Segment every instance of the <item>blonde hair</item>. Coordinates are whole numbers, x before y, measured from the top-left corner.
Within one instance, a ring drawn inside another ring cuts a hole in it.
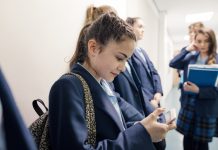
[[[189,32],[194,31],[195,31],[204,27],[204,24],[201,22],[195,22],[193,23],[188,26]]]
[[[86,14],[85,25],[89,24],[96,20],[97,18],[103,14],[107,13],[111,13],[116,15],[117,13],[117,11],[112,7],[108,5],[104,5],[97,7],[93,6],[95,5],[90,5],[87,9]]]

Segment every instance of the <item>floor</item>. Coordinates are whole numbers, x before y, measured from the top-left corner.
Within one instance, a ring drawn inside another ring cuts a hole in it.
[[[177,87],[174,87],[167,96],[164,100],[163,99],[161,105],[167,109],[175,108],[177,113],[177,115],[180,107],[179,99],[180,95],[180,92]],[[183,150],[182,142],[183,136],[175,130],[168,132],[167,137],[166,135],[166,139],[167,145],[166,150]],[[209,145],[210,150],[218,150],[218,138],[214,138],[213,141]]]

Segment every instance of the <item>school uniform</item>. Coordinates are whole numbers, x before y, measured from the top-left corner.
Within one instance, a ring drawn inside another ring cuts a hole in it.
[[[2,129],[4,133],[1,138],[5,138],[2,141],[2,145],[5,144],[2,147],[6,148],[8,150],[17,150],[15,149],[24,150],[36,150],[36,147],[32,137],[25,124],[16,105],[16,104],[10,89],[4,76],[0,68],[0,99],[2,106],[2,118],[0,119],[3,119],[1,123],[3,123],[2,125]]]
[[[121,97],[137,109],[143,116],[148,116],[152,111],[153,113],[154,109],[150,102],[144,99],[142,94],[141,87],[141,82],[140,82],[136,73],[132,65],[131,60],[128,60],[128,62],[129,68],[125,70],[125,71],[121,73],[115,78],[113,82],[114,90],[119,93]]]
[[[218,88],[216,87],[199,87],[200,89],[199,93],[197,95],[189,94],[190,93],[184,91],[182,87],[181,92],[181,98],[180,96],[181,108],[178,116],[177,123],[177,130],[181,133],[186,137],[191,137],[196,141],[197,141],[205,143],[211,142],[213,137],[217,137],[218,135]],[[185,46],[177,56],[176,56],[171,60],[169,65],[174,68],[183,70],[184,72],[184,82],[187,81],[188,65],[190,64],[194,64],[199,63],[198,61],[200,52],[191,52],[185,49],[187,48]],[[216,57],[216,62],[218,62],[218,54]]]
[[[125,110],[126,120],[131,121],[135,116],[127,112],[135,112],[130,105],[121,99],[117,99],[119,104],[121,112],[119,116],[108,95],[101,86],[91,74],[84,68],[80,64],[75,64],[72,69],[72,72],[76,73],[82,76],[86,81],[89,86],[91,93],[94,105],[96,126],[96,144],[95,149],[114,150],[118,149],[125,150],[130,150],[135,149],[139,150],[144,149],[154,149],[150,136],[144,127],[139,123],[134,125],[129,128],[126,128],[123,113],[124,108],[128,110]],[[55,82],[51,89],[49,97],[49,117],[50,141],[51,145],[54,150],[69,149],[74,149],[78,150],[83,149],[91,149],[90,145],[86,144],[87,132],[88,131],[86,126],[83,93],[83,89],[79,79],[74,76],[63,76]]]
[[[163,96],[163,92],[160,77],[158,73],[153,64],[146,53],[142,48],[137,48],[134,52],[133,56],[131,58],[133,66],[138,76],[142,86],[142,89],[143,95],[145,99],[151,101],[149,100],[153,99],[155,93],[161,93]],[[140,50],[140,54],[139,52]]]
[[[161,93],[162,93],[162,90],[159,76],[152,63],[145,52],[141,57],[139,53],[138,55],[137,49],[136,49],[132,57],[128,60],[128,64],[126,64],[126,70],[118,75],[114,80],[113,83],[115,91],[119,93],[125,100],[136,108],[140,113],[146,117],[147,116],[155,110],[153,106],[151,105],[150,100],[153,99],[154,95],[157,91]],[[164,139],[162,142],[155,143],[155,147],[159,150],[163,150],[166,146],[165,141]],[[161,115],[159,121],[161,122],[165,122],[165,118]],[[145,76],[144,74],[149,75],[147,74],[151,74],[149,76]],[[142,57],[144,57],[145,61],[144,61]],[[153,81],[157,81],[154,84]],[[146,69],[145,67],[146,64]]]

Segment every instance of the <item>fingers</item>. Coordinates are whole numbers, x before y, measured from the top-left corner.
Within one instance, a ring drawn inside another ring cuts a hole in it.
[[[161,114],[165,111],[165,108],[158,108],[154,110],[151,114],[155,119]]]
[[[154,99],[150,101],[151,105],[155,108],[158,108],[158,104],[157,100]]]
[[[176,128],[176,123],[174,122],[170,124],[168,124],[168,131]]]

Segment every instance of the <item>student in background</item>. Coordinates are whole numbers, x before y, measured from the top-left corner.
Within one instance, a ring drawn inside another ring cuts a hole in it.
[[[158,95],[156,100],[153,96],[157,93],[155,92],[160,92],[160,95],[162,95],[162,90],[160,81],[159,76],[152,63],[145,52],[142,52],[142,57],[140,53],[139,55],[138,49],[144,51],[144,50],[140,48],[136,48],[133,55],[131,59],[129,59],[125,65],[126,66],[126,70],[118,75],[113,82],[114,88],[115,91],[119,93],[121,97],[122,97],[129,103],[135,107],[140,113],[146,117],[147,116],[155,110],[158,106],[160,98]],[[137,41],[142,39],[143,38],[144,30],[144,26],[143,22],[140,18],[136,17],[137,18],[132,18],[128,17],[126,22],[132,26],[135,34],[136,36]],[[157,150],[164,150],[166,146],[165,141],[165,140],[162,141],[154,144]],[[163,124],[163,118],[161,117],[160,119]],[[154,86],[158,87],[157,90]],[[138,59],[136,60],[131,60],[133,59]],[[147,74],[148,71],[150,75]],[[145,69],[145,65],[147,66]],[[143,57],[145,58],[140,58]],[[138,66],[133,66],[136,65]],[[152,81],[154,80],[155,82]]]
[[[108,5],[102,5],[98,7],[93,6],[95,5],[91,5],[87,8],[86,12],[85,25],[88,24],[92,23],[94,20],[95,20],[101,15],[105,13],[112,13],[117,14],[117,11],[112,7]]]
[[[183,48],[180,53],[171,60],[169,65],[174,68],[179,69],[184,71],[184,81],[183,87],[181,90],[181,98],[180,96],[181,107],[177,121],[177,130],[184,135],[183,144],[185,150],[209,150],[208,142],[211,142],[213,137],[218,135],[218,113],[217,109],[218,105],[218,87],[199,87],[193,83],[187,81],[187,72],[189,64],[205,64],[209,65],[218,63],[218,56],[216,52],[217,46],[215,34],[213,30],[206,28],[202,28],[195,33],[194,39],[188,46]],[[196,93],[195,95],[187,94],[189,93],[185,91]],[[195,51],[195,53],[191,52]]]
[[[49,112],[50,138],[52,149],[56,150],[67,149],[90,149],[113,150],[113,149],[128,150],[136,149],[139,150],[146,149],[153,150],[153,146],[152,141],[157,141],[165,137],[166,132],[176,127],[175,124],[168,125],[159,123],[156,120],[158,115],[165,110],[159,108],[146,118],[137,122],[132,126],[126,129],[125,122],[122,116],[122,109],[120,104],[127,106],[128,104],[115,96],[108,85],[106,81],[111,82],[119,73],[125,69],[125,63],[132,54],[135,46],[135,35],[130,27],[123,20],[116,16],[111,14],[104,14],[91,24],[91,26],[85,26],[81,32],[77,45],[77,47],[70,63],[71,71],[80,75],[85,79],[90,89],[94,105],[96,128],[96,145],[92,146],[86,143],[88,131],[86,126],[83,89],[78,78],[74,76],[63,76],[55,82],[51,89],[49,97]],[[128,110],[133,110],[130,104]]]
[[[152,62],[144,49],[140,47],[136,47],[133,54],[131,58],[131,61],[139,80],[144,101],[144,105],[146,105],[146,109],[144,111],[148,110],[148,114],[149,114],[155,110],[153,109],[160,107],[160,101],[163,94],[161,82],[160,77]],[[133,27],[134,32],[136,36],[136,40],[138,41],[142,39],[144,35],[144,23],[142,19],[138,17],[134,18],[127,18],[126,22]],[[166,148],[165,140],[162,140],[164,141],[155,144],[155,147],[161,150]],[[164,118],[160,117],[160,122],[164,122]]]
[[[195,22],[191,24],[188,26],[189,41],[190,45],[194,40],[194,39],[196,32],[200,29],[204,27],[204,24],[201,22]],[[184,70],[178,70],[177,68],[178,75],[180,79],[179,86],[179,88],[182,88],[184,82],[183,71]]]
[[[188,26],[189,34],[189,40],[191,44],[194,40],[194,38],[196,33],[199,29],[204,28],[204,24],[201,22],[195,22],[193,23]]]

